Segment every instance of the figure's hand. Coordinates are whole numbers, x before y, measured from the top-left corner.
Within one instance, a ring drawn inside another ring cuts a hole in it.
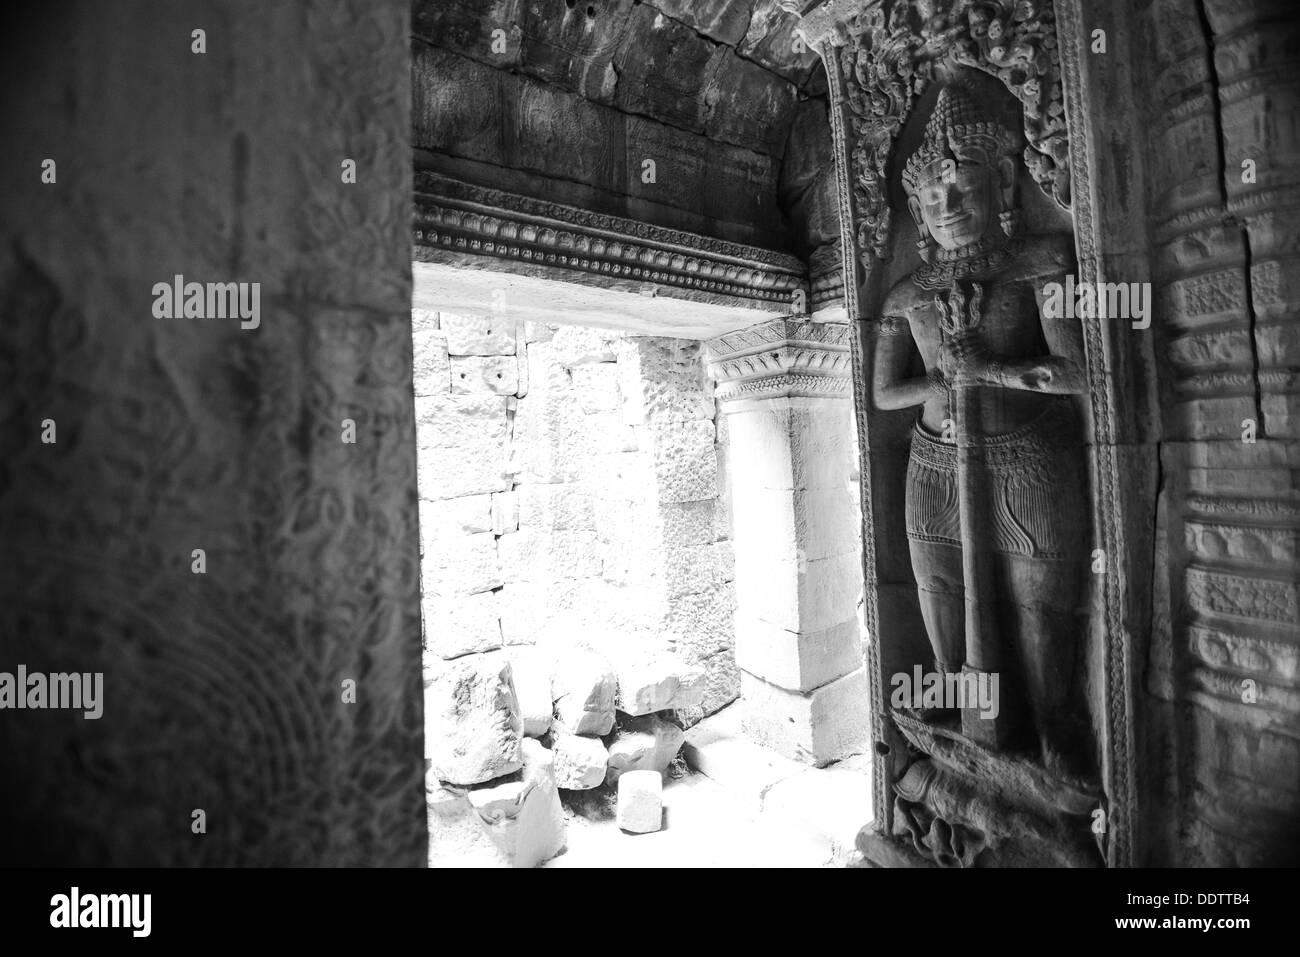
[[[988,384],[992,356],[984,342],[976,332],[950,340],[950,349],[955,370],[951,377],[953,381],[965,384]]]
[[[937,364],[935,368],[931,369],[927,375],[930,389],[932,393],[941,395],[946,393],[951,387],[947,377]]]

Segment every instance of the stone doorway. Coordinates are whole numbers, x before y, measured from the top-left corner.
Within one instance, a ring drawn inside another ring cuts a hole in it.
[[[423,590],[430,864],[640,866],[685,859],[700,865],[761,864],[741,836],[754,829],[771,834],[791,864],[810,866],[851,860],[854,834],[870,817],[865,688],[852,423],[843,325],[776,319],[725,336],[704,335],[737,320],[727,309],[653,309],[627,295],[599,326],[572,322],[571,297],[591,292],[549,282],[521,297],[513,277],[428,270],[418,262],[413,324]],[[627,770],[652,770],[662,787],[661,835],[630,844],[618,821],[618,780]],[[694,311],[690,328],[658,318]]]

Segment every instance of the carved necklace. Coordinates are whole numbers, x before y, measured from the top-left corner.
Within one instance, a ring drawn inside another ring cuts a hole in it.
[[[1018,239],[1002,239],[995,235],[987,235],[956,250],[939,249],[934,262],[923,263],[913,274],[913,280],[921,289],[932,289],[949,286],[955,281],[961,279],[981,280],[990,277],[1003,269],[1015,256],[1019,246]]]

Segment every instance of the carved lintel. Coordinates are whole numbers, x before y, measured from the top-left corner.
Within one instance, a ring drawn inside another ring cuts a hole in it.
[[[803,318],[781,318],[723,335],[707,343],[708,374],[717,381],[716,400],[792,397],[823,397],[848,399],[851,391],[851,361],[848,325],[836,323],[815,323]]]
[[[438,261],[449,258],[486,257],[509,263],[586,273],[593,284],[651,283],[683,291],[689,298],[722,304],[760,307],[793,302],[798,292],[807,293],[807,267],[796,257],[777,251],[748,246],[469,184],[437,173],[423,172],[416,175],[413,235],[417,257]]]

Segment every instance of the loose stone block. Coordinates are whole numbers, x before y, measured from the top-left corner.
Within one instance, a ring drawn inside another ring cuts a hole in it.
[[[594,788],[605,782],[609,757],[609,753],[600,739],[572,734],[556,734],[553,745],[556,780],[559,787],[574,790],[584,790]]]
[[[509,653],[516,692],[520,708],[523,734],[530,737],[540,737],[549,731],[553,720],[552,661],[550,656],[529,648],[516,650]]]
[[[460,785],[477,784],[521,769],[520,743],[522,724],[510,666],[501,655],[470,655],[448,663],[426,689],[426,753],[439,780]]]
[[[447,339],[448,349],[450,356],[491,356],[514,355],[516,350],[516,337],[517,323],[513,320],[495,316],[479,317],[440,313],[440,327]]]
[[[629,719],[618,730],[617,738],[609,748],[607,771],[605,777],[607,783],[613,784],[625,773],[641,770],[649,770],[663,775],[685,741],[685,733],[679,728],[654,714],[642,717]]]
[[[795,760],[819,766],[868,750],[870,738],[869,713],[869,690],[865,668],[861,669],[804,694],[772,685],[742,671],[742,725],[748,738]]]
[[[515,356],[458,356],[450,358],[450,391],[454,394],[494,394],[506,396],[513,395],[517,392],[519,381],[519,362]]]
[[[607,735],[614,725],[616,681],[614,670],[602,656],[583,650],[575,650],[561,654],[556,663],[553,686],[556,697],[556,726],[570,733],[591,736]]]
[[[633,833],[648,833],[660,830],[662,825],[662,779],[659,773],[649,770],[636,770],[624,774],[618,779],[617,822],[620,829]]]
[[[705,685],[705,672],[669,655],[625,659],[617,664],[618,696],[617,709],[633,717],[659,711],[696,707],[702,702]]]
[[[498,850],[504,863],[509,866],[523,868],[534,867],[557,855],[565,846],[565,822],[556,782],[553,754],[536,741],[526,739],[521,746],[523,768],[513,779],[470,790],[467,797],[489,838]]]
[[[427,792],[429,844],[428,866],[432,868],[482,868],[501,867],[503,863],[499,850],[492,841],[463,789],[452,788],[441,785],[431,773],[428,777]]]

